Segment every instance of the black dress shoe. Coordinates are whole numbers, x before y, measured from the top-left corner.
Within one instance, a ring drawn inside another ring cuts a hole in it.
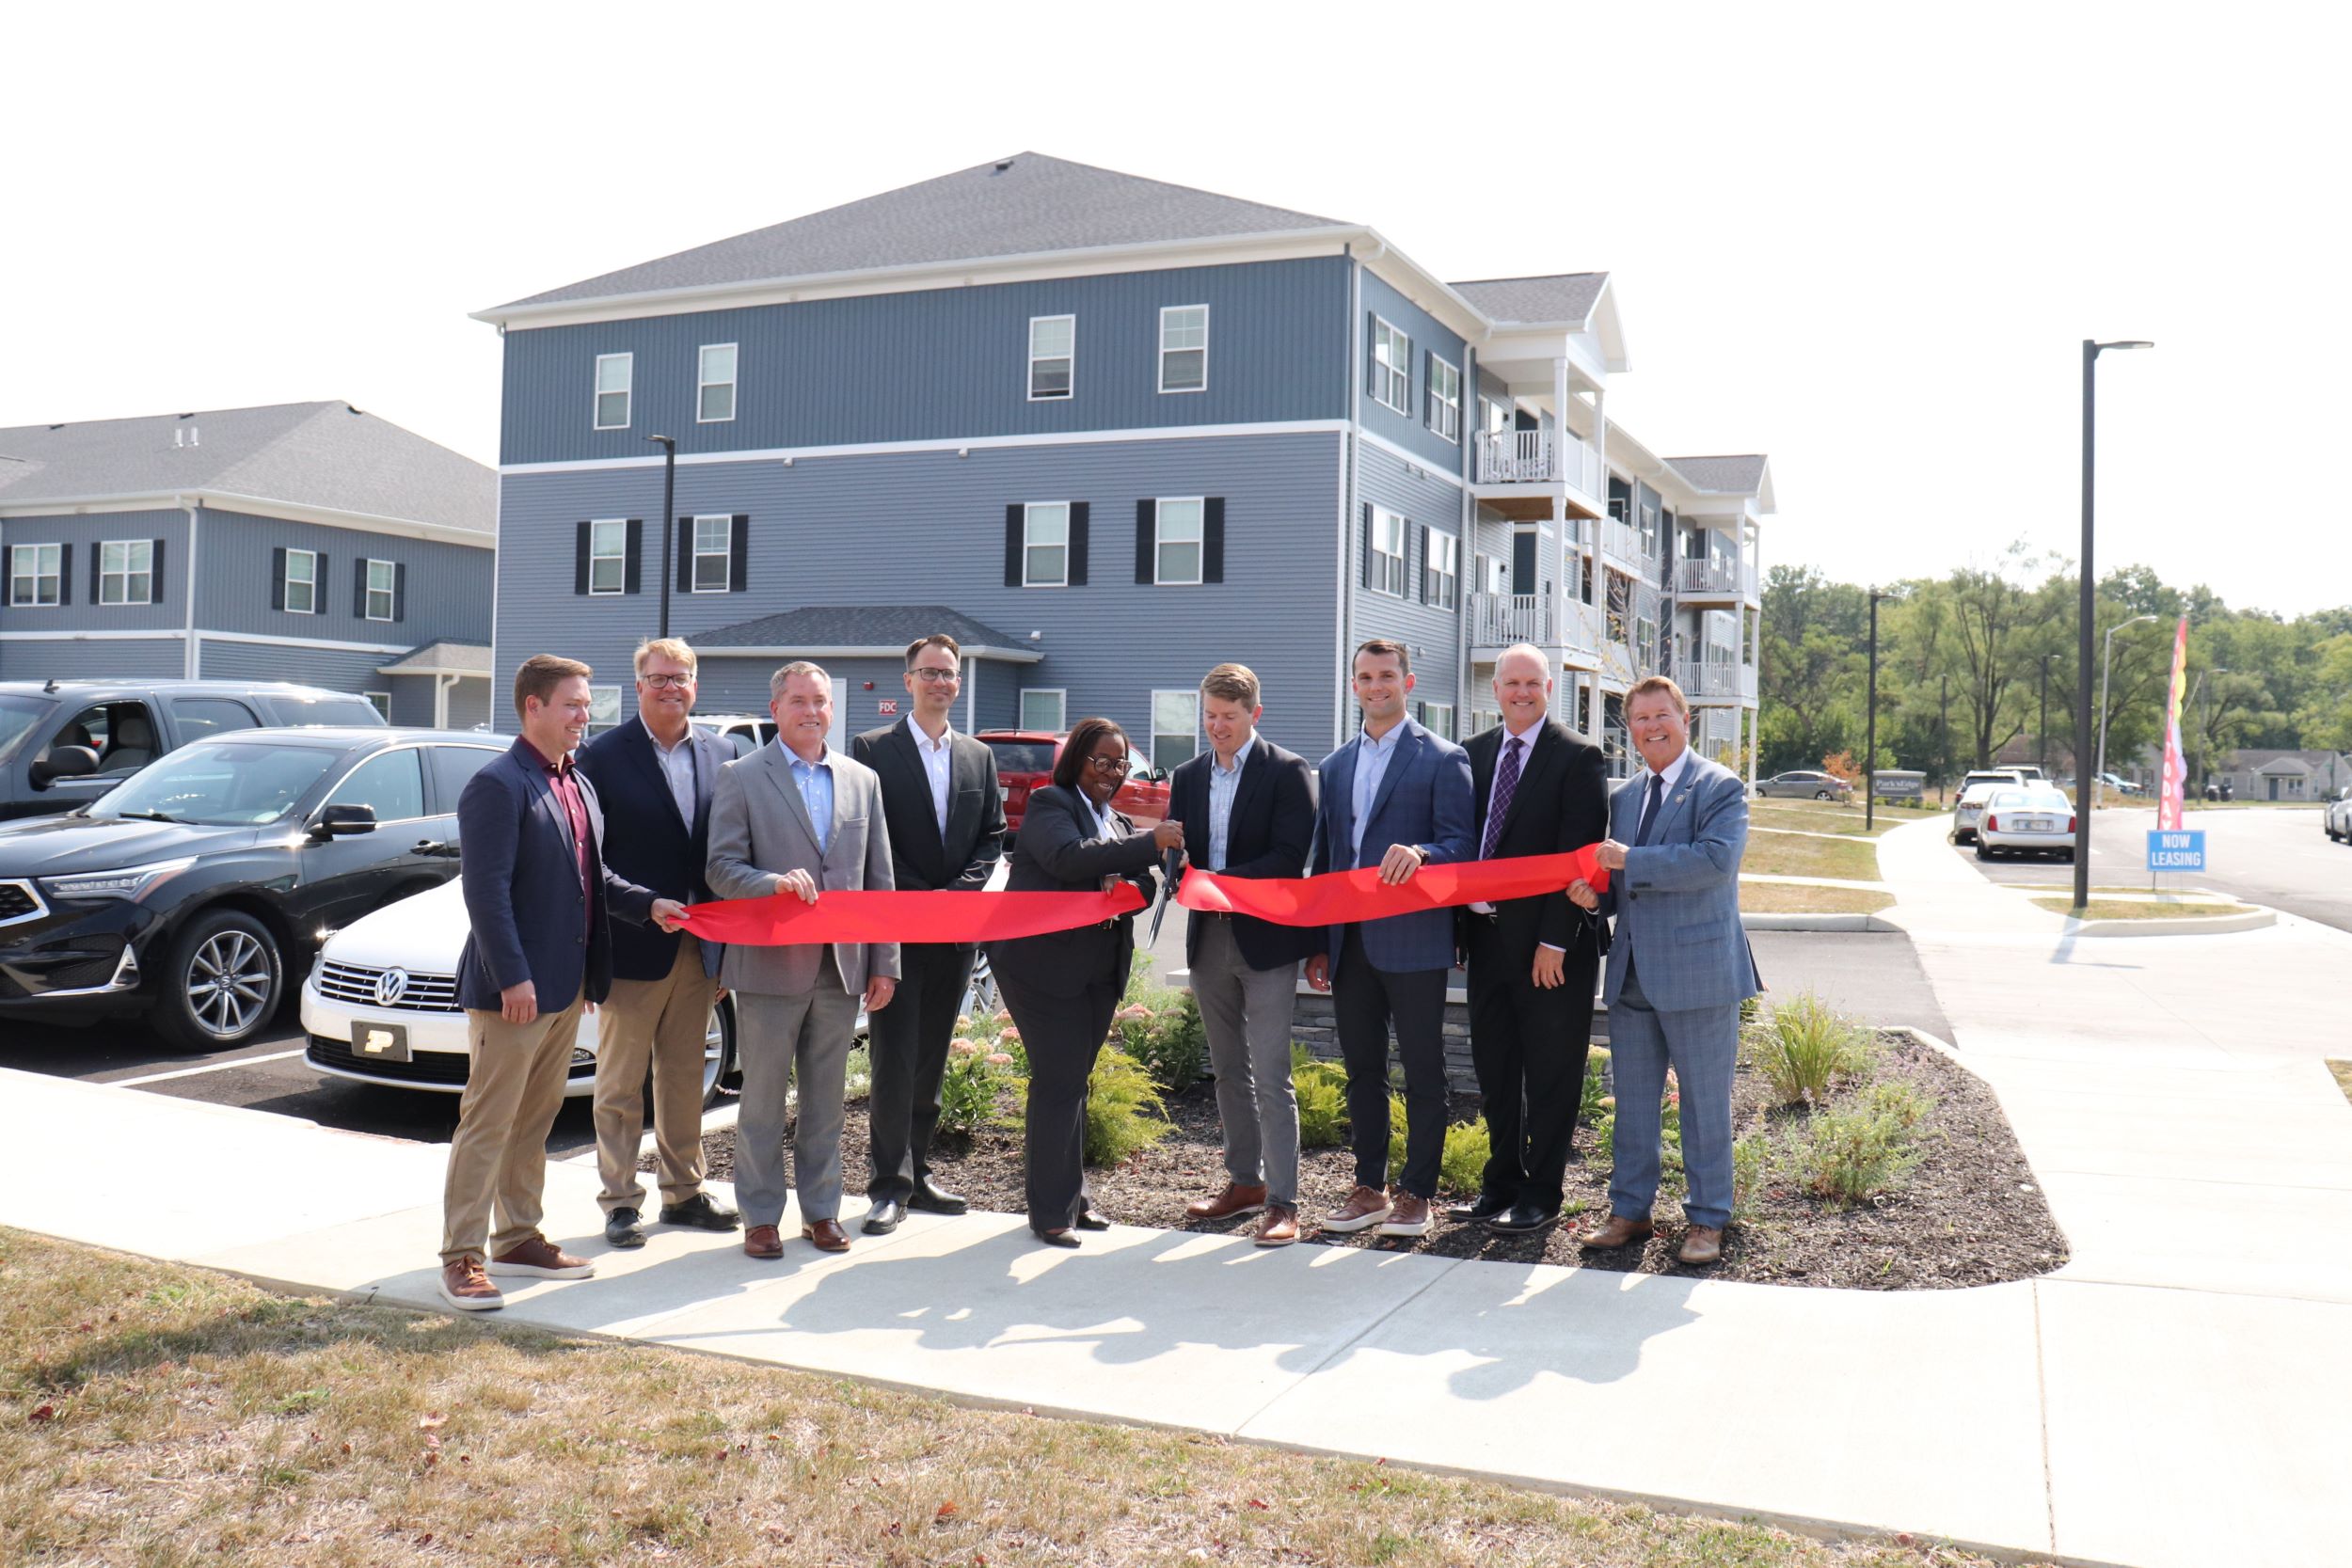
[[[1078,1237],[1068,1228],[1046,1230],[1034,1230],[1033,1234],[1043,1243],[1057,1247],[1076,1248],[1081,1244]]]
[[[706,1192],[697,1194],[681,1203],[663,1205],[660,1214],[660,1223],[718,1231],[729,1231],[738,1227],[740,1218],[739,1211],[718,1202]]]
[[[1484,1222],[1490,1232],[1501,1235],[1521,1235],[1537,1233],[1547,1229],[1556,1223],[1558,1217],[1556,1212],[1547,1211],[1532,1203],[1519,1202]]]
[[[631,1207],[618,1207],[608,1212],[604,1234],[608,1244],[616,1248],[633,1248],[644,1245],[645,1238],[642,1227],[640,1211]]]
[[[1076,1229],[1089,1231],[1104,1231],[1111,1227],[1111,1222],[1104,1216],[1089,1208],[1082,1212],[1074,1222]]]
[[[1486,1195],[1470,1203],[1451,1205],[1447,1211],[1448,1217],[1458,1222],[1486,1222],[1503,1212],[1511,1207],[1510,1200],[1495,1196]]]
[[[895,1230],[905,1216],[906,1205],[899,1199],[894,1197],[881,1199],[872,1203],[860,1227],[864,1233],[871,1235],[886,1234]]]
[[[968,1203],[965,1197],[946,1191],[936,1184],[929,1175],[917,1178],[913,1193],[905,1199],[905,1207],[915,1211],[946,1215],[961,1215],[968,1211]]]

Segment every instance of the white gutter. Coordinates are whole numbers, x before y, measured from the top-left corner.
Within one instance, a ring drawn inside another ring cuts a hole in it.
[[[280,520],[315,523],[495,550],[495,533],[450,525],[359,513],[274,499],[207,490],[203,492],[144,492],[10,499],[0,506],[0,516],[43,516],[127,511],[184,509],[192,506],[249,513]]]

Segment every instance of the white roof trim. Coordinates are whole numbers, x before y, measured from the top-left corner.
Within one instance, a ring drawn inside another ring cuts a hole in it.
[[[886,645],[782,645],[725,646],[695,645],[698,657],[705,661],[720,657],[845,657],[904,658],[905,645],[895,643]],[[993,659],[1008,662],[1035,664],[1043,660],[1043,652],[1029,648],[964,644],[961,651],[965,659]]]

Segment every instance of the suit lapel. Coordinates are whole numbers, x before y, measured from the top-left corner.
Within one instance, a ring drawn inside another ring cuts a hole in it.
[[[792,772],[789,755],[784,749],[771,743],[764,752],[769,777],[786,803],[788,814],[805,836],[812,848],[818,848],[818,841],[813,820]]]
[[[515,753],[516,764],[524,775],[527,787],[532,793],[534,812],[544,818],[550,818],[565,849],[573,848],[574,841],[568,814],[555,795],[550,782],[534,751],[525,750]],[[526,742],[517,742],[518,747],[528,747]]]
[[[1346,869],[1335,863],[1339,850],[1352,843],[1354,832],[1353,781],[1360,752],[1360,731],[1359,736],[1342,748],[1333,765],[1326,798],[1333,803],[1333,817],[1339,828],[1339,841],[1331,847],[1336,869]]]
[[[930,810],[930,797],[929,774],[910,720],[894,726],[889,749],[897,754],[899,765],[911,774],[925,809],[919,814],[928,831],[922,835],[921,847],[936,848],[942,871],[945,865],[945,836],[941,833],[936,816]],[[951,814],[954,807],[954,752],[950,752],[949,807]]]
[[[1266,773],[1271,765],[1266,754],[1266,742],[1260,736],[1253,743],[1244,763],[1230,809],[1227,831],[1227,852],[1229,860],[1233,857],[1235,838],[1246,813],[1265,786]],[[1215,762],[1212,751],[1208,767],[1200,770],[1204,796]],[[1205,818],[1207,807],[1203,800],[1203,815]]]
[[[1409,769],[1422,748],[1422,734],[1411,720],[1402,721],[1403,728],[1395,744],[1395,749],[1382,775],[1366,818],[1366,824],[1376,818],[1395,790],[1403,773]]]
[[[691,731],[697,750],[697,761],[695,782],[695,815],[691,829],[692,835],[699,837],[707,832],[718,769],[730,759],[723,755],[724,744],[715,736],[697,729]]]
[[[1556,738],[1549,721],[1540,723],[1534,733],[1511,803],[1506,810],[1497,837],[1508,832],[1521,813],[1522,802],[1538,792],[1532,786],[1540,769],[1553,760],[1558,748]],[[1501,746],[1499,742],[1494,768],[1499,771]],[[1508,734],[1505,730],[1503,738],[1507,743]]]

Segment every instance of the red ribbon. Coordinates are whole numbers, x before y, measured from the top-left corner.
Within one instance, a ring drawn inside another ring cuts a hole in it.
[[[1175,900],[1189,911],[1247,915],[1287,927],[1312,927],[1347,924],[1476,902],[1499,902],[1561,892],[1581,877],[1598,893],[1608,888],[1608,873],[1597,865],[1595,845],[1565,853],[1424,865],[1406,883],[1384,884],[1375,866],[1301,879],[1222,879],[1196,867],[1186,872]]]

